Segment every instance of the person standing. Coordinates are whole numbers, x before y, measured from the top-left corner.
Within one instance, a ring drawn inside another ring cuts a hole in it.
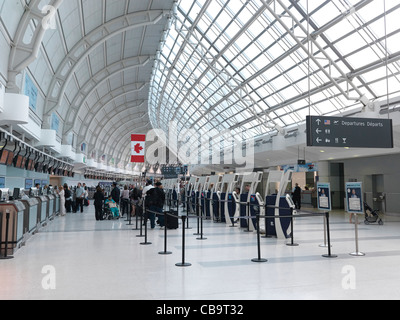
[[[66,209],[65,205],[66,201],[65,198],[65,194],[64,187],[62,186],[60,186],[58,190],[58,194],[60,198],[60,214],[61,216],[65,216],[66,214]]]
[[[64,188],[65,198],[65,205],[66,213],[71,213],[72,199],[72,193],[67,184],[65,183],[63,187]]]
[[[129,208],[130,200],[130,193],[126,184],[124,187],[124,189],[121,194],[121,212],[122,218],[126,212],[128,216],[128,214],[130,211],[130,206]]]
[[[82,186],[81,187],[81,183],[78,183],[77,187],[75,193],[76,191],[76,210],[77,212],[80,206],[81,213],[83,213],[83,209],[84,203],[85,192]]]
[[[302,191],[297,182],[294,189],[292,194],[293,198],[293,201],[295,205],[295,208],[299,210],[301,209],[301,191]]]
[[[163,190],[162,182],[158,182],[155,184],[155,188],[150,189],[147,193],[146,198],[148,197],[148,201],[149,209],[150,211],[148,215],[150,220],[151,225],[151,229],[155,229],[155,221],[156,213],[163,213],[163,209],[165,201],[165,194]],[[163,215],[159,215],[158,222],[159,220],[160,227],[164,227],[164,217]]]
[[[104,194],[100,186],[97,186],[96,191],[94,194],[94,198],[95,214],[96,221],[100,221],[103,220],[103,207],[104,201],[105,199]]]
[[[118,205],[120,204],[120,193],[121,193],[119,188],[118,188],[116,183],[115,182],[112,184],[113,188],[111,192],[111,196],[115,203]]]

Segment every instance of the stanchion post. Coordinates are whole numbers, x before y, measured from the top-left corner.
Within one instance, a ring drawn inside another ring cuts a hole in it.
[[[130,222],[126,225],[131,225],[131,211],[132,205],[130,201],[129,200],[128,209],[128,214],[127,212],[128,217],[127,218],[129,219],[125,220]]]
[[[166,212],[164,212],[164,250],[163,252],[159,252],[160,255],[169,255],[173,253],[169,251],[167,251],[167,241],[168,219],[168,213]]]
[[[196,203],[195,208],[196,208],[197,224],[197,232],[195,233],[192,234],[194,235],[200,235],[200,210],[199,205],[200,204]]]
[[[294,214],[294,210],[291,206],[290,210],[291,214],[291,243],[285,244],[288,246],[299,246],[299,244],[295,243],[294,242],[294,217],[293,212]]]
[[[144,215],[145,215],[144,217],[145,229],[145,233],[144,238],[145,236],[145,241],[139,244],[144,245],[151,245],[152,243],[147,241],[147,221],[148,219],[147,210],[145,210]]]
[[[207,238],[204,238],[203,235],[203,215],[201,215],[200,218],[200,237],[196,239],[199,240],[207,240]],[[201,210],[200,211],[201,213]]]
[[[256,258],[252,259],[252,262],[263,263],[269,261],[266,259],[261,258],[261,250],[260,233],[260,217],[261,216],[257,215],[257,240],[258,254],[258,258]]]
[[[182,261],[183,262],[174,264],[179,267],[188,267],[192,264],[185,262],[185,229],[183,226],[182,231]],[[188,216],[182,216],[182,223],[184,227],[186,219],[188,219]]]
[[[326,227],[327,223],[327,219],[326,214],[323,218],[324,226],[324,244],[319,245],[319,247],[327,247],[327,231]]]
[[[131,229],[134,230],[138,230],[138,221],[139,219],[137,211],[137,207],[135,205],[135,225],[136,223],[135,229]]]
[[[355,256],[365,256],[365,253],[359,251],[358,238],[358,215],[356,212],[355,217],[355,236],[356,252],[350,253],[350,255]]]
[[[143,223],[143,217],[145,213],[146,209],[143,203],[143,207],[142,214],[140,217],[140,234],[135,237],[144,237],[143,233],[142,235]],[[137,222],[136,224],[136,229],[137,227]]]
[[[247,202],[246,205],[246,211],[247,225],[247,229],[243,231],[246,232],[253,232],[250,229],[250,202]]]
[[[326,221],[326,233],[328,244],[327,243],[328,249],[328,253],[327,255],[323,255],[323,257],[328,258],[337,258],[337,255],[332,255],[331,252],[330,230],[329,217],[329,212],[327,212],[325,213]]]

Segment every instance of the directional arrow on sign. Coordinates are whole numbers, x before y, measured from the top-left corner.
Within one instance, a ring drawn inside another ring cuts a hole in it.
[[[318,138],[316,139],[317,143],[321,143],[322,141],[322,139]]]
[[[318,134],[322,133],[322,130],[318,129],[316,131],[317,135]]]
[[[322,121],[323,120],[317,119],[316,121],[318,125],[320,125]]]

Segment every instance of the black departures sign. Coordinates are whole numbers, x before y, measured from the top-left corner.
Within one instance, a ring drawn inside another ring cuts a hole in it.
[[[349,118],[335,117],[307,116],[307,146],[314,147],[338,147],[361,148],[393,148],[393,127],[392,120],[388,119]]]

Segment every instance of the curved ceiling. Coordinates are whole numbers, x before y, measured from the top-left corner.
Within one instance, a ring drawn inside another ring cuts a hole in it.
[[[148,99],[152,70],[162,36],[167,27],[172,15],[174,0],[67,0],[30,0],[29,7],[22,16],[18,29],[21,55],[24,38],[40,39],[40,47],[34,60],[28,65],[26,70],[38,87],[39,93],[37,111],[39,117],[43,119],[43,129],[49,129],[52,116],[57,116],[60,121],[58,136],[63,139],[63,144],[67,144],[67,137],[74,136],[74,147],[78,150],[83,142],[87,145],[87,154],[98,159],[105,155],[109,159],[114,158],[126,165],[128,161],[126,155],[130,145],[128,138],[137,129],[144,133],[151,129],[150,120],[148,116]],[[46,6],[57,9],[51,26],[42,34],[38,32],[40,17],[49,10]],[[18,57],[18,53],[13,53],[11,57]],[[122,140],[126,144],[120,147]]]
[[[78,151],[82,143],[86,144],[88,157],[113,159],[126,165],[129,161],[130,146],[129,137],[132,132],[146,132],[153,128],[162,128],[167,134],[170,121],[175,121],[182,130],[190,128],[203,135],[229,130],[232,134],[246,139],[297,127],[303,123],[307,115],[331,115],[342,114],[363,107],[373,107],[373,102],[389,99],[399,95],[400,77],[400,28],[397,18],[400,12],[400,4],[394,0],[129,0],[32,0],[16,1],[0,0],[5,5],[15,10],[9,16],[2,14],[1,19],[9,34],[11,48],[7,89],[12,92],[18,74],[25,70],[39,89],[36,116],[42,120],[42,129],[50,129],[52,117],[58,117],[60,125],[57,133],[64,145],[72,141]],[[55,15],[49,28],[40,28],[41,19],[46,18],[49,8],[54,8]]]

